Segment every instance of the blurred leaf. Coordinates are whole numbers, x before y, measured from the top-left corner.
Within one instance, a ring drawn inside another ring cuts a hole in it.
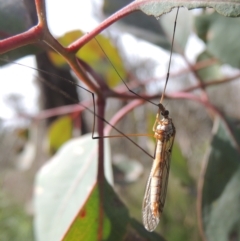
[[[61,146],[63,144],[67,141],[71,139],[72,135],[72,119],[68,116],[64,116],[57,119],[53,122],[49,128],[48,133],[49,147],[51,151],[53,153],[58,150]]]
[[[219,62],[204,68],[197,71],[198,74],[201,79],[202,80],[206,82],[209,80],[215,80],[220,79],[222,78],[221,67],[220,63]],[[214,57],[206,51],[204,51],[198,56],[197,61],[198,62],[199,62],[206,60],[211,59]]]
[[[240,39],[240,34],[239,30],[240,20],[239,18],[227,18],[220,15],[216,13],[210,14],[204,14],[197,17],[195,22],[195,26],[198,36],[206,42],[207,50],[212,55],[220,60],[221,62],[229,64],[235,67],[240,67],[240,58],[239,54],[240,48],[240,42],[236,40]]]
[[[227,240],[237,240],[234,238],[239,237],[240,233],[239,234],[240,228],[240,216],[239,212],[240,208],[240,204],[239,200],[240,194],[240,190],[239,186],[240,180],[240,169],[239,167],[233,175],[231,179],[226,186],[225,189],[220,198],[218,198],[212,206],[210,214],[205,214],[205,221],[206,219],[205,225],[207,225],[205,231],[208,238],[211,237],[211,240],[216,240],[220,241]]]
[[[23,32],[32,27],[31,22],[31,20],[27,10],[23,2],[22,1],[10,0],[6,1],[2,0],[0,2],[0,30],[1,28],[0,37],[2,39]]]
[[[25,128],[17,128],[19,129],[15,130],[17,135],[19,138],[24,138],[22,139],[27,140],[29,137],[29,129]]]
[[[114,191],[110,185],[105,181],[104,188],[104,198],[104,205],[103,236],[103,240],[114,241],[120,240],[143,241],[147,240],[152,241],[157,241],[165,240],[160,236],[156,233],[151,233],[146,230],[143,225],[134,219],[129,219],[128,211],[116,195]],[[84,207],[80,210],[63,240],[65,241],[84,240],[93,241],[97,240],[98,231],[99,201],[99,189],[96,185]]]
[[[77,56],[83,59],[92,67],[105,78],[107,82],[110,87],[113,87],[122,82],[121,81],[121,80],[116,72],[116,69],[121,77],[121,78],[125,79],[126,77],[126,72],[122,61],[117,49],[110,41],[110,40],[102,35],[98,35],[96,38],[100,45],[99,46],[95,39],[91,40],[88,44],[84,45],[77,54]],[[109,62],[108,58],[109,58],[112,64],[112,65]],[[100,46],[105,52],[105,53],[101,50]],[[113,64],[114,68],[112,67]]]
[[[79,38],[85,34],[82,31],[78,30],[73,30],[71,31],[66,33],[61,37],[58,38],[58,41],[65,47],[66,47],[71,44],[71,43],[75,41]]]
[[[186,159],[182,154],[181,150],[179,146],[175,141],[174,143],[171,160],[171,165],[170,169],[172,174],[179,179],[181,183],[185,185],[190,186],[193,184],[193,180],[189,174],[188,166],[187,163],[188,163]]]
[[[240,16],[240,6],[238,1],[231,0],[226,2],[220,1],[211,0],[209,1],[200,1],[202,0],[194,1],[185,0],[179,1],[174,1],[164,0],[166,1],[158,0],[150,0],[146,1],[140,0],[136,0],[134,1],[139,3],[138,8],[148,15],[152,15],[156,17],[159,17],[164,14],[170,12],[173,8],[180,7],[184,7],[190,10],[196,8],[209,8],[207,7],[213,8],[219,13],[225,16],[232,17],[236,17]]]
[[[192,25],[192,16],[191,12],[184,8],[180,8],[179,11],[177,21],[175,36],[175,42],[174,40],[176,46],[180,47],[180,51],[184,52],[188,39],[188,38],[191,33]],[[169,13],[162,16],[159,20],[164,29],[168,36],[169,42],[172,38],[174,26],[174,23],[176,16],[177,9],[174,9]],[[174,47],[173,50],[174,52]]]
[[[124,155],[120,155],[116,156],[115,154],[114,162],[114,166],[117,170],[115,172],[121,173],[121,174],[117,176],[115,174],[115,181],[119,183],[129,183],[137,181],[142,174],[143,172],[143,168],[142,164],[137,161],[133,159],[126,158],[126,156]],[[121,176],[120,178],[118,177]]]
[[[35,234],[38,241],[44,241],[48,240],[55,241],[59,241],[60,239],[68,229],[79,211],[86,203],[90,194],[94,188],[96,182],[97,168],[97,154],[98,144],[96,140],[92,140],[91,134],[89,134],[77,139],[72,140],[66,143],[46,165],[38,172],[35,183],[35,195],[34,199],[35,207],[35,217],[34,221],[35,229]],[[113,183],[111,162],[109,144],[108,140],[105,140],[105,175],[109,183]]]
[[[200,240],[198,233],[196,229],[197,224],[196,211],[196,198],[194,194],[190,188],[187,188],[182,185],[178,178],[173,175],[170,170],[169,182],[166,200],[161,220],[160,221],[159,229],[162,235],[168,240],[176,240],[180,241],[193,240],[195,241]]]
[[[82,59],[87,63],[99,74],[105,79],[110,87],[114,87],[122,81],[116,72],[117,70],[122,79],[126,78],[126,72],[123,63],[116,47],[112,45],[111,41],[107,38],[102,35],[98,35],[95,39],[91,40],[78,51],[77,56]],[[58,40],[62,45],[66,46],[68,45],[78,38],[84,34],[80,30],[76,30],[67,33],[62,37],[58,38]],[[64,58],[58,54],[53,52],[49,52],[49,56],[55,65],[60,66],[67,64]],[[116,70],[110,64],[108,59],[109,58]],[[101,47],[106,53],[101,50],[100,45]],[[97,41],[99,42],[100,46],[98,45]],[[106,55],[109,56],[107,59]]]
[[[220,119],[216,119],[213,128],[213,136],[204,168],[203,179],[202,191],[200,203],[201,207],[202,223],[205,234],[208,240],[232,240],[231,237],[235,235],[240,236],[239,229],[240,231],[240,201],[239,203],[240,191],[239,187],[240,179],[240,155],[239,150],[237,150],[233,142],[233,138],[228,129]],[[240,141],[240,128],[235,125],[232,120],[228,122],[234,135],[238,143],[238,148]]]
[[[84,240],[89,241],[93,241],[98,240],[99,232],[102,232],[102,240],[117,241],[123,240],[123,236],[124,237],[127,230],[129,219],[128,211],[116,195],[112,187],[106,182],[103,182],[104,186],[102,187],[104,192],[103,197],[103,207],[101,207],[100,200],[99,198],[100,194],[99,185],[96,185],[93,190],[85,204],[79,211],[77,215],[63,239],[65,241]],[[99,208],[103,208],[103,230],[99,230],[99,215],[100,211]]]
[[[132,239],[126,239],[128,240],[135,241],[133,240],[140,241],[146,241],[144,240],[153,241],[164,241],[165,239],[161,236],[155,232],[148,232],[143,226],[143,225],[133,218],[131,218],[130,221],[131,225],[131,229],[134,229],[133,235],[134,234]],[[137,235],[136,233],[137,230]]]
[[[84,34],[82,31],[78,30],[74,30],[66,33],[62,36],[57,39],[59,43],[66,47],[79,38]],[[48,55],[53,64],[58,67],[63,67],[66,65],[67,67],[67,62],[65,58],[59,54],[55,52],[49,50]]]

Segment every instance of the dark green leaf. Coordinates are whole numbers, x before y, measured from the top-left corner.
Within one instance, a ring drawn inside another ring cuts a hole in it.
[[[229,240],[234,240],[234,237],[239,237],[240,233],[240,191],[239,185],[240,181],[240,168],[238,168],[226,185],[224,191],[219,198],[215,200],[215,201],[212,205],[210,213],[204,213],[205,229],[206,235],[209,240],[216,240],[220,241]]]
[[[116,195],[112,187],[106,182],[104,182],[102,187],[103,191],[103,206],[100,205],[100,192],[99,185],[95,186],[89,198],[84,206],[80,209],[78,213],[66,234],[63,240],[66,241],[73,241],[77,240],[92,241],[98,240],[99,232],[103,233],[102,234],[102,240],[110,241],[114,240],[117,241],[121,241],[125,235],[128,226],[129,218],[128,211]],[[99,230],[100,221],[99,216],[100,210],[102,207],[103,223],[103,230]]]
[[[220,63],[218,62],[216,63],[214,63],[214,64],[204,68],[197,71],[198,74],[201,79],[202,80],[206,82],[210,80],[217,80],[222,78],[221,67]],[[206,51],[204,51],[198,56],[197,61],[197,62],[201,62],[201,61],[213,59],[213,56]]]
[[[240,39],[240,30],[239,32],[240,18],[227,18],[215,13],[212,14],[205,14],[197,17],[195,23],[195,27],[197,31],[198,36],[206,42],[207,50],[213,57],[218,58],[221,62],[229,64],[235,67],[240,67],[240,57],[238,53],[240,52],[240,41],[237,40]]]
[[[174,143],[171,160],[171,173],[180,180],[181,183],[185,185],[192,185],[193,181],[190,175],[189,176],[189,172],[186,158],[182,155],[181,149],[180,149],[178,144],[176,143]]]
[[[205,173],[203,173],[203,180],[201,206],[203,227],[208,240],[216,240],[220,241],[227,240],[231,240],[231,235],[235,235],[240,236],[239,229],[240,231],[240,190],[239,186],[240,180],[240,154],[238,149],[236,149],[235,143],[232,135],[224,123],[220,119],[216,119],[214,124],[213,133],[213,137],[206,161]],[[240,141],[240,128],[235,125],[232,120],[228,122],[234,135],[238,143],[238,148]]]

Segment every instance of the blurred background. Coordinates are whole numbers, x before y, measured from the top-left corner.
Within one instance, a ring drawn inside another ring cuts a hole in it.
[[[239,18],[226,18],[209,9],[205,10],[201,9],[194,10],[180,9],[178,20],[166,98],[164,104],[173,119],[177,132],[172,158],[168,192],[164,212],[157,231],[168,240],[201,240],[197,217],[197,189],[199,177],[205,174],[206,164],[209,159],[209,147],[214,135],[213,127],[217,114],[202,104],[187,97],[179,100],[174,94],[190,93],[215,106],[226,119],[232,119],[238,128],[240,115],[239,108],[240,100],[238,95],[239,87],[239,40]],[[8,64],[1,62],[0,77],[2,81],[0,91],[0,148],[1,152],[0,163],[1,168],[0,175],[1,190],[0,195],[0,241],[11,240],[22,241],[33,240],[33,228],[32,221],[34,213],[32,196],[35,176],[38,171],[64,142],[92,130],[93,114],[87,111],[75,114],[77,100],[89,103],[92,109],[91,96],[78,88],[49,74],[37,73],[38,72],[25,66],[32,66],[74,81],[74,77],[64,63],[39,46],[27,46],[18,51],[13,51],[1,57],[25,65]],[[157,20],[140,12],[134,13],[113,25],[99,37],[107,55],[121,75],[137,93],[162,93],[166,75],[176,10]],[[131,215],[141,222],[141,208],[145,185],[152,165],[152,160],[139,149],[124,138],[110,139],[115,189],[129,210]],[[105,18],[131,1],[95,0],[84,2],[73,0],[66,2],[58,2],[56,11],[56,2],[46,0],[49,27],[52,34],[60,41],[66,42],[70,39],[92,30]],[[8,26],[1,24],[2,40],[5,34],[13,35],[31,27],[37,21],[33,6],[29,2],[9,1],[9,6],[0,1],[2,14],[16,11],[17,16],[8,16]],[[155,107],[148,103],[135,109],[115,126],[125,133],[151,133],[156,113]],[[78,55],[95,70],[102,75],[111,87],[123,89],[121,80],[102,54],[96,54],[95,46],[89,46]],[[110,120],[115,113],[125,105],[126,101],[112,100],[107,106],[106,120]],[[148,152],[153,155],[155,142],[153,138],[135,137],[135,141]],[[73,109],[69,108],[71,119],[63,119],[66,115],[62,108],[47,112],[43,110],[74,104]],[[56,143],[60,127],[65,129],[64,139]],[[43,79],[47,79],[55,89],[49,88]],[[63,88],[71,98],[67,98],[60,92]],[[15,30],[11,28],[17,20],[19,23]]]

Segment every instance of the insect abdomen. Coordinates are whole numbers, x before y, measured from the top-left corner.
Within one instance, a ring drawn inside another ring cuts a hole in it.
[[[151,183],[151,188],[150,192],[151,198],[150,196],[152,214],[156,217],[159,217],[161,212],[162,212],[163,206],[160,199],[161,187],[162,173],[162,169],[161,167],[159,168],[155,168],[155,170],[152,176]],[[156,165],[157,166],[162,165],[161,161],[162,147],[162,142],[160,141],[158,141],[156,151],[156,158],[154,161]]]

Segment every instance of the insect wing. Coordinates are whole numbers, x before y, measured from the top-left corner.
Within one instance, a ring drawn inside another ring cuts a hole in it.
[[[163,141],[160,156],[162,161],[159,162],[157,166],[153,164],[153,165],[147,184],[144,197],[142,210],[143,222],[144,226],[147,230],[151,232],[152,231],[156,228],[160,220],[160,216],[163,210],[164,205],[167,192],[168,179],[170,167],[170,160],[172,148],[174,140],[174,135],[167,140]],[[163,170],[160,170],[162,173],[161,177],[159,177],[159,187],[160,191],[159,196],[160,196],[158,200],[159,201],[158,206],[158,215],[154,214],[151,206],[151,183],[153,175],[160,167]],[[157,159],[153,160],[156,161]]]
[[[163,168],[163,172],[161,182],[161,187],[160,200],[161,206],[160,204],[161,212],[162,212],[165,202],[167,192],[168,182],[169,173],[171,161],[171,156],[172,148],[174,141],[174,137],[176,136],[172,136],[168,141],[166,141],[165,151],[164,153],[165,155],[163,159],[164,161]]]
[[[158,224],[160,220],[159,217],[154,216],[156,215],[153,215],[151,207],[151,199],[150,201],[151,193],[151,182],[152,178],[153,168],[152,168],[147,184],[143,201],[142,212],[143,224],[145,228],[146,229],[151,232],[152,231],[155,229]]]

